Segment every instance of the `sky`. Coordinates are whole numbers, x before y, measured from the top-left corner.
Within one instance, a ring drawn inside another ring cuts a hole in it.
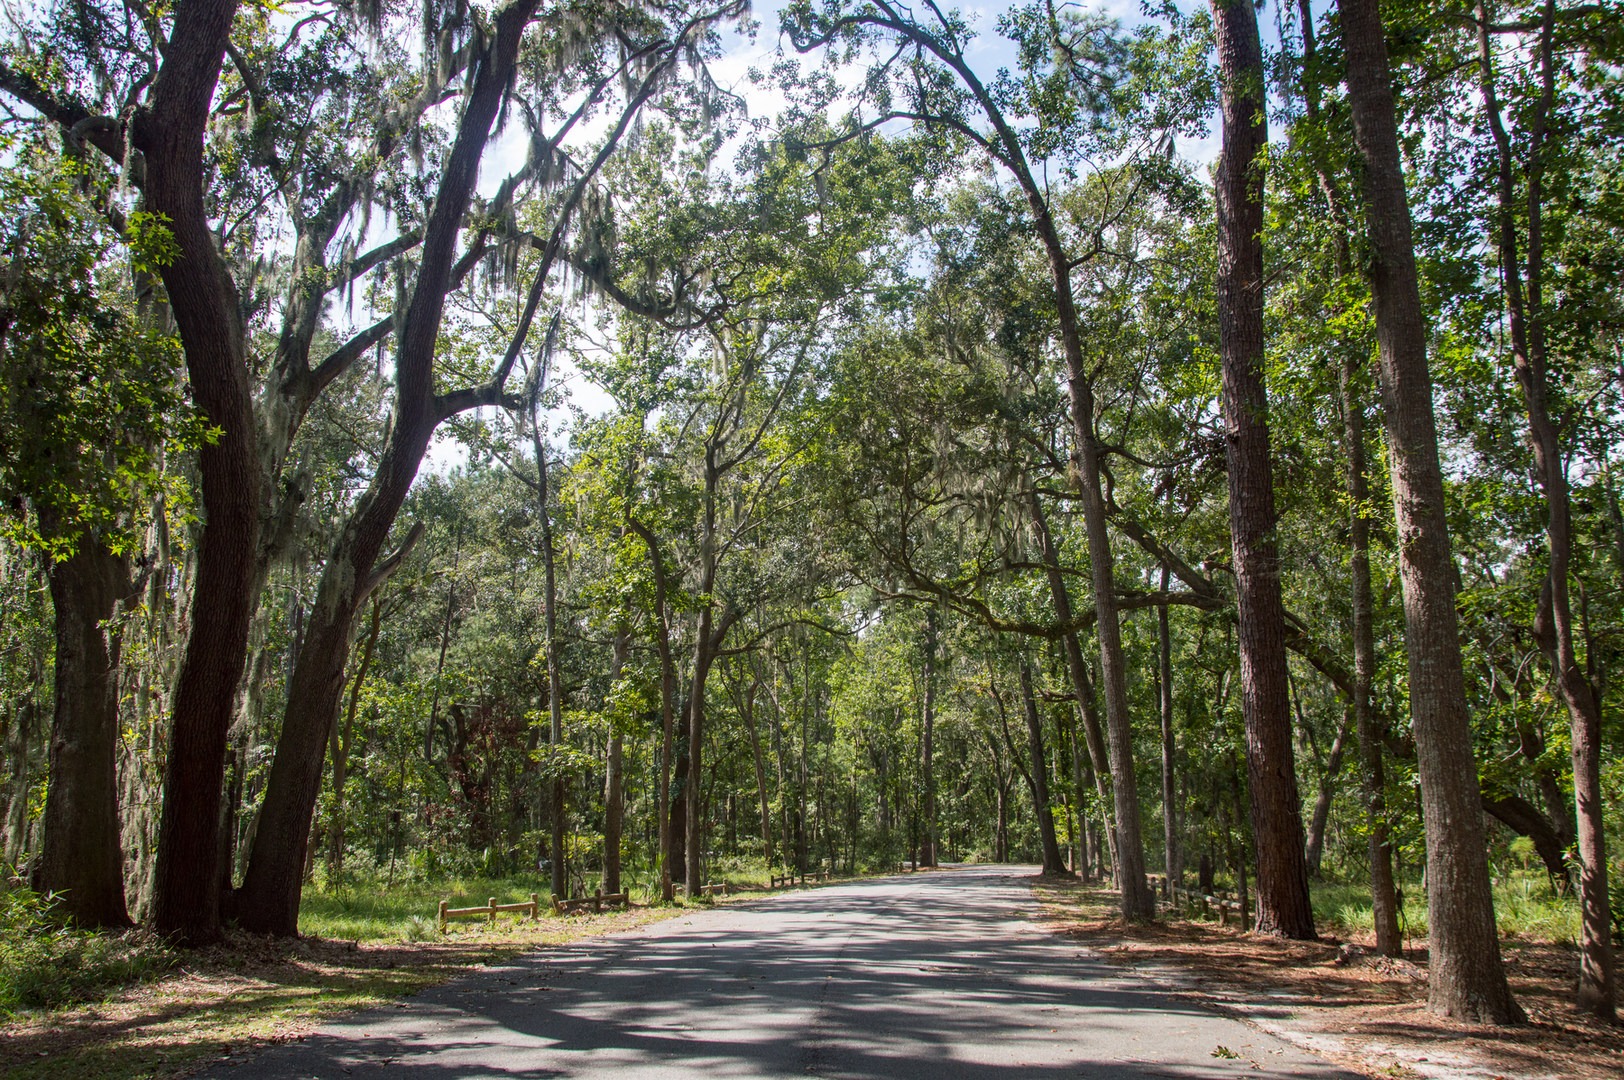
[[[748,76],[752,68],[767,69],[782,55],[794,56],[792,47],[778,34],[780,3],[770,1],[753,5],[754,35],[729,28],[723,35],[723,54],[707,66],[717,85],[744,98],[749,117],[772,119],[787,104],[779,91],[753,84]],[[1015,65],[1014,47],[997,32],[997,19],[1011,4],[965,5],[958,8],[978,34],[966,56],[980,74],[990,77],[1000,68]],[[601,414],[612,406],[608,396],[579,375],[567,356],[554,358],[558,382],[564,386],[571,402],[591,415]],[[516,127],[492,148],[482,171],[481,186],[489,194],[524,158],[524,136]],[[1077,5],[1085,10],[1102,11],[1130,27],[1144,21],[1139,0],[1102,0]],[[467,456],[453,440],[442,434],[431,448],[424,467],[442,472],[463,463]],[[1206,138],[1181,141],[1178,153],[1202,166],[1214,161],[1217,151],[1217,126]],[[550,426],[555,433],[563,430],[569,417],[561,408],[552,415]],[[581,140],[593,140],[605,130],[604,122],[581,129]],[[1274,16],[1267,10],[1259,16],[1266,38],[1273,35]],[[728,162],[733,156],[724,148],[717,161]],[[852,83],[859,77],[860,68],[850,69]],[[809,67],[818,61],[810,56],[803,61]]]

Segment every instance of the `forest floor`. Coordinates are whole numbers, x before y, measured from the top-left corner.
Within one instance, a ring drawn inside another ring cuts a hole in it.
[[[1341,946],[1373,946],[1373,941],[1290,942],[1242,933],[1238,928],[1167,914],[1153,924],[1132,925],[1115,916],[1117,895],[1106,888],[1039,878],[1034,888],[1049,927],[1121,964],[1367,1076],[1427,1080],[1617,1080],[1624,1075],[1624,1026],[1606,1026],[1579,1013],[1571,1004],[1577,977],[1577,950],[1547,942],[1509,938],[1501,941],[1512,989],[1530,1018],[1527,1025],[1506,1029],[1454,1023],[1426,1011],[1426,949],[1411,949],[1399,960]]]
[[[454,927],[446,939],[427,942],[370,942],[308,938],[286,941],[233,933],[220,945],[185,953],[177,967],[155,981],[122,989],[98,1003],[0,1018],[0,1076],[8,1080],[34,1080],[71,1075],[77,1080],[153,1080],[184,1076],[204,1065],[270,1044],[298,1039],[338,1014],[389,1003],[478,967],[507,960],[522,953],[636,927],[688,912],[679,906],[590,915]]]

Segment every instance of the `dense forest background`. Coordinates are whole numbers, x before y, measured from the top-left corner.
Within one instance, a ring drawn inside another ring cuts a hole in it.
[[[1246,891],[1264,932],[1313,935],[1310,888],[1382,947],[1432,929],[1435,1008],[1480,1019],[1516,1018],[1496,971],[1494,914],[1533,896],[1581,949],[1580,1003],[1612,1012],[1612,943],[1623,917],[1624,517],[1613,459],[1624,435],[1623,9],[1612,3],[1156,4],[1117,14],[1039,3],[973,19],[927,5],[796,3],[760,16],[761,62],[739,73],[743,3],[448,2],[62,2],[11,15],[0,57],[0,568],[0,862],[86,927],[141,922],[198,943],[229,926],[292,935],[304,894],[453,877],[535,875],[560,895],[628,887],[658,899],[726,877],[1009,859],[1117,882],[1128,917],[1151,914],[1147,870]]]

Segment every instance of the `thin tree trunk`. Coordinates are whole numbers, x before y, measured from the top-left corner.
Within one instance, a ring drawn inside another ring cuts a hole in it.
[[[1369,830],[1368,854],[1374,929],[1380,955],[1400,957],[1403,948],[1386,798],[1383,752],[1384,732],[1374,709],[1373,688],[1376,669],[1373,592],[1369,558],[1370,516],[1365,431],[1365,401],[1361,386],[1360,350],[1348,343],[1340,350],[1339,391],[1343,423],[1344,452],[1348,463],[1345,485],[1349,506],[1349,546],[1354,664],[1350,701],[1362,764],[1361,783]],[[1337,226],[1333,239],[1336,274],[1344,278],[1353,271],[1346,206],[1332,172],[1323,162],[1316,164],[1320,185]],[[1303,36],[1305,76],[1302,92],[1309,121],[1318,123],[1320,116],[1320,92],[1314,67],[1317,50],[1310,0],[1299,0],[1299,14]]]
[[[563,769],[562,685],[557,618],[556,560],[550,508],[550,479],[547,448],[539,427],[535,402],[546,383],[546,360],[542,360],[538,386],[532,396],[531,423],[533,450],[536,459],[538,508],[541,522],[544,575],[544,595],[543,600],[549,712],[549,746],[554,756],[550,791],[551,859],[550,887],[554,897],[566,897],[568,893],[566,846],[567,823],[565,802],[567,778]]]
[[[1376,658],[1374,644],[1371,587],[1368,554],[1368,522],[1361,508],[1364,504],[1362,431],[1356,455],[1349,464],[1353,551],[1355,690],[1353,706],[1363,768],[1362,784],[1369,828],[1368,846],[1374,927],[1378,952],[1384,956],[1401,957],[1403,946],[1386,798],[1382,735],[1373,709],[1372,692]],[[1355,474],[1360,495],[1353,496]],[[1362,404],[1358,423],[1362,426]]]
[[[1267,138],[1264,71],[1255,10],[1249,0],[1213,0],[1222,80],[1223,139],[1216,180],[1219,254],[1217,290],[1231,534],[1234,557],[1251,820],[1257,850],[1257,931],[1305,941],[1316,937],[1308,889],[1300,799],[1293,756],[1284,622],[1264,378],[1263,305],[1263,195]]]
[[[37,892],[58,894],[55,909],[80,927],[123,927],[131,925],[125,899],[117,781],[117,758],[120,733],[118,700],[119,632],[110,624],[120,600],[130,591],[128,558],[112,553],[97,535],[84,535],[71,556],[47,567],[55,620],[55,710],[50,734],[48,780],[39,854],[32,867],[32,885]]]
[[[1306,847],[1306,862],[1309,874],[1315,878],[1319,877],[1330,810],[1335,797],[1346,749],[1347,738],[1353,723],[1352,709],[1345,712],[1322,767],[1320,781],[1309,823]],[[1303,717],[1299,698],[1297,708],[1299,724],[1306,732],[1306,721]]]
[[[381,629],[381,598],[374,594],[366,638],[351,687],[343,724],[334,726],[330,739],[329,754],[332,762],[331,783],[332,810],[328,825],[327,879],[329,887],[341,881],[346,840],[346,789],[350,753],[353,745],[353,736],[362,690],[373,661]]]
[[[1570,717],[1581,918],[1579,1008],[1608,1021],[1615,1017],[1615,976],[1611,932],[1600,769],[1602,753],[1600,705],[1594,688],[1576,657],[1568,578],[1573,544],[1569,489],[1561,447],[1561,434],[1549,408],[1550,380],[1543,311],[1543,157],[1547,123],[1554,96],[1553,34],[1556,8],[1553,0],[1543,3],[1538,52],[1542,94],[1533,119],[1525,178],[1528,239],[1526,294],[1516,227],[1516,195],[1510,139],[1502,121],[1494,80],[1488,4],[1480,0],[1477,10],[1482,96],[1497,152],[1498,237],[1515,373],[1524,398],[1535,465],[1545,499],[1551,625],[1545,646],[1556,681]]]
[[[1077,714],[1082,724],[1100,807],[1112,856],[1112,866],[1116,867],[1116,831],[1111,814],[1112,796],[1106,780],[1112,766],[1098,720],[1092,683],[1076,632],[1063,634],[1061,642],[1073,691],[1077,700]],[[1048,527],[1040,497],[1034,489],[1029,500],[1031,519],[1039,545],[1057,619],[1062,625],[1074,623],[1073,609],[1061,569],[1058,550]]]
[[[1182,854],[1179,839],[1179,820],[1175,772],[1176,754],[1170,632],[1168,603],[1158,605],[1158,635],[1163,809],[1164,823],[1164,867],[1171,887],[1182,885]],[[1170,581],[1170,571],[1165,562],[1161,568],[1160,587],[1163,594],[1167,593]]]
[[[610,733],[606,757],[605,782],[605,811],[603,892],[613,894],[621,892],[621,853],[624,819],[623,736],[616,724]],[[619,682],[630,645],[630,632],[621,628],[616,634],[613,647],[611,686]]]
[[[1339,0],[1351,111],[1362,169],[1370,248],[1369,269],[1380,357],[1382,395],[1390,449],[1400,569],[1405,605],[1410,698],[1426,834],[1430,954],[1429,1004],[1434,1012],[1468,1021],[1509,1024],[1525,1019],[1507,984],[1495,924],[1460,648],[1452,561],[1426,351],[1427,332],[1420,297],[1385,36],[1377,0]]]
[[[1030,665],[1023,656],[1020,668],[1021,691],[1028,736],[1029,770],[1023,770],[1033,797],[1042,850],[1042,871],[1045,876],[1066,876],[1066,868],[1058,845],[1047,781],[1048,770],[1042,736],[1042,727],[1032,683]]]
[[[431,698],[431,706],[424,738],[424,759],[426,763],[432,762],[434,745],[437,728],[444,666],[452,630],[456,593],[456,576],[460,567],[460,553],[463,536],[463,525],[459,521],[455,537],[451,572],[447,580],[447,593],[445,610],[442,623]]]
[[[770,872],[774,865],[773,850],[773,831],[764,755],[756,718],[755,704],[761,679],[752,659],[752,683],[744,693],[742,712],[752,752],[752,760],[757,791],[764,860]]]
[[[676,717],[675,696],[676,673],[672,650],[665,564],[657,539],[653,532],[634,518],[628,518],[628,525],[644,542],[648,549],[654,581],[654,638],[660,665],[661,736],[657,801],[659,884],[661,900],[668,903],[674,900],[672,778],[674,766]]]
[[[937,644],[935,610],[930,608],[926,614],[924,671],[922,748],[923,828],[921,864],[931,868],[937,865],[936,791],[934,757],[935,689],[935,656]]]

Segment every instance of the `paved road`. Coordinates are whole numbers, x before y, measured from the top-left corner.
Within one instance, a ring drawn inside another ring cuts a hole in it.
[[[665,1080],[811,1076],[865,1080],[950,1080],[973,1077],[1087,1080],[1163,1078],[1278,1077],[1348,1080],[1352,1076],[1248,1026],[1161,991],[1033,924],[1026,877],[1036,868],[979,867],[791,893],[662,922],[630,933],[536,954],[423,993],[406,1006],[355,1015],[305,1040],[205,1074],[212,1080],[386,1080],[483,1080],[560,1077]],[[1213,1057],[1220,1046],[1238,1057]]]

